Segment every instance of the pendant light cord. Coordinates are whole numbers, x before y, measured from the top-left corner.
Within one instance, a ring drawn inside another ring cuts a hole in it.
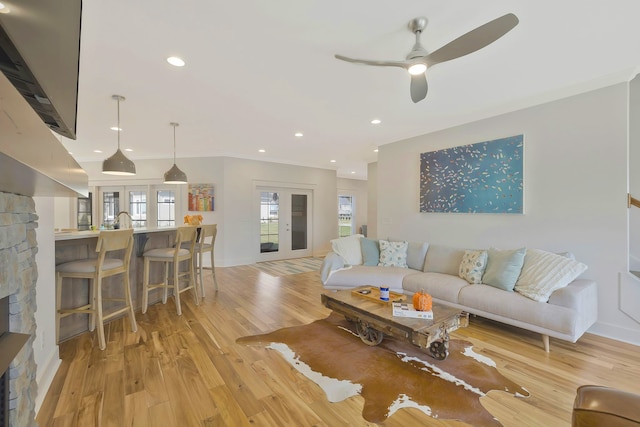
[[[117,136],[118,146],[118,150],[120,150],[120,130],[121,132],[120,123],[120,97],[118,97],[117,100]]]
[[[176,163],[176,127],[179,126],[179,123],[173,122],[171,122],[170,125],[173,126],[173,154],[174,166]]]

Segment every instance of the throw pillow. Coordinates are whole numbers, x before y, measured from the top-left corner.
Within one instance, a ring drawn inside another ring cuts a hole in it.
[[[380,266],[387,267],[393,266],[406,268],[408,267],[406,262],[407,258],[407,254],[408,242],[392,242],[384,240],[379,240],[380,248],[380,257],[378,265]]]
[[[358,234],[331,240],[332,250],[344,258],[346,263],[352,265],[361,265],[363,261],[360,240],[364,235]]]
[[[482,283],[482,278],[487,264],[488,254],[486,250],[465,250],[462,261],[459,268],[459,277],[466,280],[469,284],[478,284]]]
[[[491,247],[488,251],[488,256],[487,265],[482,280],[483,283],[506,291],[513,291],[515,285],[522,270],[526,248],[522,248],[514,250],[498,250]]]
[[[368,266],[377,266],[379,262],[380,255],[379,244],[377,240],[370,239],[366,238],[361,238],[360,241],[363,259],[363,265]]]
[[[584,264],[568,257],[536,249],[529,249],[526,254],[521,275],[516,284],[515,290],[521,294],[536,301],[547,302],[552,293],[556,290],[566,286],[589,268]]]

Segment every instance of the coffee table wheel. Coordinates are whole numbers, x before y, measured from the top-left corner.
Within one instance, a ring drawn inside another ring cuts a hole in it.
[[[433,357],[438,360],[443,360],[447,358],[448,354],[448,343],[442,340],[437,340],[430,343],[429,350],[432,356]]]
[[[383,333],[371,327],[365,322],[359,320],[356,325],[357,332],[361,339],[364,343],[371,346],[375,346],[381,343],[384,337]]]

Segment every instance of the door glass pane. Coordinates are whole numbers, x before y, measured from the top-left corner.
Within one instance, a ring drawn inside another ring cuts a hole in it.
[[[291,199],[291,246],[292,250],[307,249],[307,195],[292,194]]]
[[[157,191],[157,227],[175,226],[175,195],[174,191],[166,190]]]
[[[111,228],[115,221],[115,217],[118,212],[120,212],[119,199],[119,192],[103,192],[103,223],[107,228]]]
[[[339,218],[339,237],[345,237],[353,234],[353,196],[340,195],[339,198],[338,210]]]
[[[147,195],[146,191],[129,191],[129,205],[130,213],[132,220],[132,226],[135,228],[146,227],[147,222]]]
[[[92,224],[92,194],[90,191],[88,197],[78,197],[77,202],[77,225],[79,231],[89,230]]]
[[[279,248],[279,194],[276,192],[261,192],[260,195],[261,200],[260,213],[260,253],[271,252],[277,252]]]

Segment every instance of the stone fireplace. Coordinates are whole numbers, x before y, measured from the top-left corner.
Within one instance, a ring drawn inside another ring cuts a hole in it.
[[[35,204],[32,197],[0,192],[0,299],[8,298],[8,333],[25,334],[26,344],[20,346],[15,356],[11,354],[11,361],[7,371],[9,380],[8,405],[5,422],[7,426],[31,427],[37,425],[35,421],[35,402],[37,395],[36,370],[33,347],[36,331],[35,314],[36,308],[36,291],[37,269],[35,257],[37,252],[36,231],[38,217],[35,212]],[[8,355],[8,345],[0,345],[0,359]],[[3,334],[0,342],[6,343],[8,334]]]

